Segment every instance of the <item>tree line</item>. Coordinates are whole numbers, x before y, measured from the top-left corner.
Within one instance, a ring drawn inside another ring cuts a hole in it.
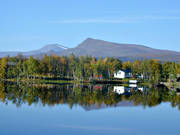
[[[107,57],[107,58],[97,58],[89,56],[84,56],[76,57],[73,53],[69,57],[63,56],[58,56],[54,55],[50,56],[44,55],[42,59],[32,57],[26,58],[21,55],[14,57],[5,57],[0,59],[0,79],[9,79],[16,78],[19,80],[23,78],[31,79],[39,77],[65,78],[69,78],[75,80],[101,80],[105,79],[109,80],[113,79],[114,72],[116,72],[121,69],[128,70],[132,70],[133,76],[139,75],[143,75],[145,80],[152,82],[158,82],[163,81],[174,80],[179,73],[180,75],[180,62],[178,63],[168,61],[166,62],[162,62],[158,60],[152,59],[154,60],[136,60],[132,62],[128,61],[124,62],[116,58]]]

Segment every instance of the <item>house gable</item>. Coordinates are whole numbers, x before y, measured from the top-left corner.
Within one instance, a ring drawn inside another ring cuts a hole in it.
[[[119,79],[127,78],[131,78],[132,76],[132,71],[130,70],[120,70],[114,73],[114,75],[115,78],[121,78]]]

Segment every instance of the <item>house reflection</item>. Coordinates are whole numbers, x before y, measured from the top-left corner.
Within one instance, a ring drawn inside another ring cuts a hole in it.
[[[131,89],[130,87],[120,86],[114,86],[114,92],[118,94],[121,94],[130,93]]]
[[[114,86],[113,91],[118,94],[120,95],[125,94],[131,94],[132,92],[139,91],[143,92],[148,89],[145,87],[138,87],[137,84],[129,84],[129,86]]]

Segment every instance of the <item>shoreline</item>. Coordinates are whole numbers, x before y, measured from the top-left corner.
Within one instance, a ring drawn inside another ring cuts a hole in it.
[[[1,81],[10,82],[22,83],[37,84],[129,84],[129,79],[121,80],[90,80],[92,81],[85,80],[79,81],[81,80],[50,80],[34,79],[28,79],[30,80],[24,79],[19,80],[15,79],[5,79]],[[144,82],[139,82],[135,84],[147,85],[150,83]]]

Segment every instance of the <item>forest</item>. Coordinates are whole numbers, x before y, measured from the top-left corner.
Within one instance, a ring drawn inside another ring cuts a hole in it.
[[[113,73],[119,70],[122,69],[132,70],[133,76],[140,75],[144,76],[143,80],[145,81],[157,83],[162,82],[173,81],[177,79],[177,75],[180,75],[180,62],[177,63],[168,61],[164,62],[155,59],[149,60],[136,60],[132,62],[128,61],[124,62],[116,58],[106,57],[108,58],[97,58],[89,56],[82,56],[78,57],[72,54],[68,57],[64,56],[58,56],[54,55],[50,56],[44,55],[41,59],[32,57],[27,58],[20,55],[13,57],[5,57],[0,59],[0,80],[12,79],[16,79],[18,80],[25,79],[29,80],[39,78],[43,79],[46,78],[54,78],[69,79],[82,81],[87,80],[113,80]]]

